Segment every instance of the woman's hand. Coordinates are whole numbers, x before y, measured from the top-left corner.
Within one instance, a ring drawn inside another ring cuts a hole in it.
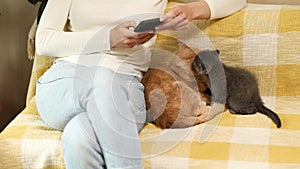
[[[137,25],[136,22],[132,21],[128,21],[121,24],[112,29],[110,33],[110,42],[111,48],[131,48],[138,44],[142,44],[146,42],[152,38],[155,34],[154,32],[141,32],[137,33],[135,32],[131,29],[129,28],[133,28]]]
[[[156,29],[158,31],[167,30],[171,30],[175,31],[182,30],[187,28],[189,24],[189,21],[196,19],[209,19],[210,17],[210,9],[208,5],[205,1],[196,1],[198,2],[187,3],[189,4],[181,5],[177,6],[169,10],[166,14],[161,17],[161,21],[164,22],[163,24],[158,26]]]

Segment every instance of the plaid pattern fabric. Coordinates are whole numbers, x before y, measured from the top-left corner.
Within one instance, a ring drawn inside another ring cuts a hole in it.
[[[228,112],[223,113],[207,123],[184,129],[174,129],[162,130],[149,123],[140,133],[145,168],[162,169],[245,169],[289,169],[300,168],[300,41],[300,6],[274,5],[264,5],[248,4],[246,8],[235,14],[225,18],[213,21],[200,21],[194,22],[210,39],[214,47],[221,51],[221,60],[228,65],[241,66],[255,73],[259,83],[261,94],[266,105],[278,113],[282,121],[282,129],[277,129],[270,119],[260,114],[246,116],[232,115]],[[28,104],[25,110],[18,115],[0,135],[0,168],[15,169],[24,168],[44,169],[48,168],[59,169],[64,168],[60,139],[61,133],[50,129],[43,124],[36,110],[35,103],[31,98],[35,95],[35,81],[51,64],[53,60],[46,57],[36,57],[32,74],[28,97]],[[157,43],[160,47],[174,52],[178,46],[178,42],[170,37],[159,36]],[[168,5],[178,5],[173,2]]]

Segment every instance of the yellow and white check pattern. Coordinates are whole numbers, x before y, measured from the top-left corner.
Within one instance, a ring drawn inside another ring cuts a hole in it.
[[[149,123],[140,133],[145,168],[163,169],[300,169],[300,6],[276,5],[264,5],[248,4],[246,8],[228,17],[212,21],[197,21],[193,23],[204,32],[210,39],[215,47],[221,51],[221,60],[228,65],[237,66],[242,66],[256,74],[263,99],[267,106],[278,113],[282,121],[282,128],[277,129],[271,120],[262,114],[258,114],[246,116],[232,115],[227,111],[208,123],[185,129],[174,129],[162,130]],[[0,135],[0,169],[19,169],[23,168],[36,169],[65,169],[61,150],[61,132],[50,130],[41,120],[36,109],[34,100],[29,101],[35,94],[35,81],[51,64],[53,60],[48,57],[36,57],[32,74],[28,95],[28,105],[6,128]],[[173,39],[159,36],[157,45],[174,51],[178,43]],[[176,5],[174,2],[168,5]]]

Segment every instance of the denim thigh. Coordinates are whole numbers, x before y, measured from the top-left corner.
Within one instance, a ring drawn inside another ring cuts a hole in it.
[[[138,77],[116,73],[107,68],[101,67],[87,67],[78,65],[65,61],[58,61],[41,76],[37,81],[36,100],[37,108],[41,117],[47,125],[54,129],[62,131],[69,121],[78,114],[86,112],[86,107],[87,103],[93,95],[96,87],[97,88],[104,92],[96,97],[105,97],[97,100],[106,100],[105,95],[116,95],[112,98],[116,98],[118,97],[117,93],[108,90],[112,86],[105,86],[105,82],[107,78],[114,78],[113,82],[125,87],[123,87],[128,93],[128,97],[130,101],[130,107],[136,119],[138,127],[138,130],[141,130],[144,124],[146,115],[144,95],[144,86],[140,83],[140,79]],[[95,79],[100,79],[103,78],[102,84],[100,85],[95,84]]]

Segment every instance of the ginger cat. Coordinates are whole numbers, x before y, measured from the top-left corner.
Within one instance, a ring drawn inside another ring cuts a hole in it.
[[[175,57],[170,66],[158,68],[151,68],[143,75],[142,82],[145,87],[145,96],[147,112],[147,118],[149,122],[152,122],[161,128],[180,128],[193,126],[204,122],[208,120],[208,113],[211,109],[202,101],[210,102],[210,97],[203,92],[209,87],[204,83],[207,81],[207,77],[203,75],[203,79],[199,78],[195,79],[192,70],[192,64],[196,54],[194,50],[184,45],[180,48],[176,54],[177,58]]]

